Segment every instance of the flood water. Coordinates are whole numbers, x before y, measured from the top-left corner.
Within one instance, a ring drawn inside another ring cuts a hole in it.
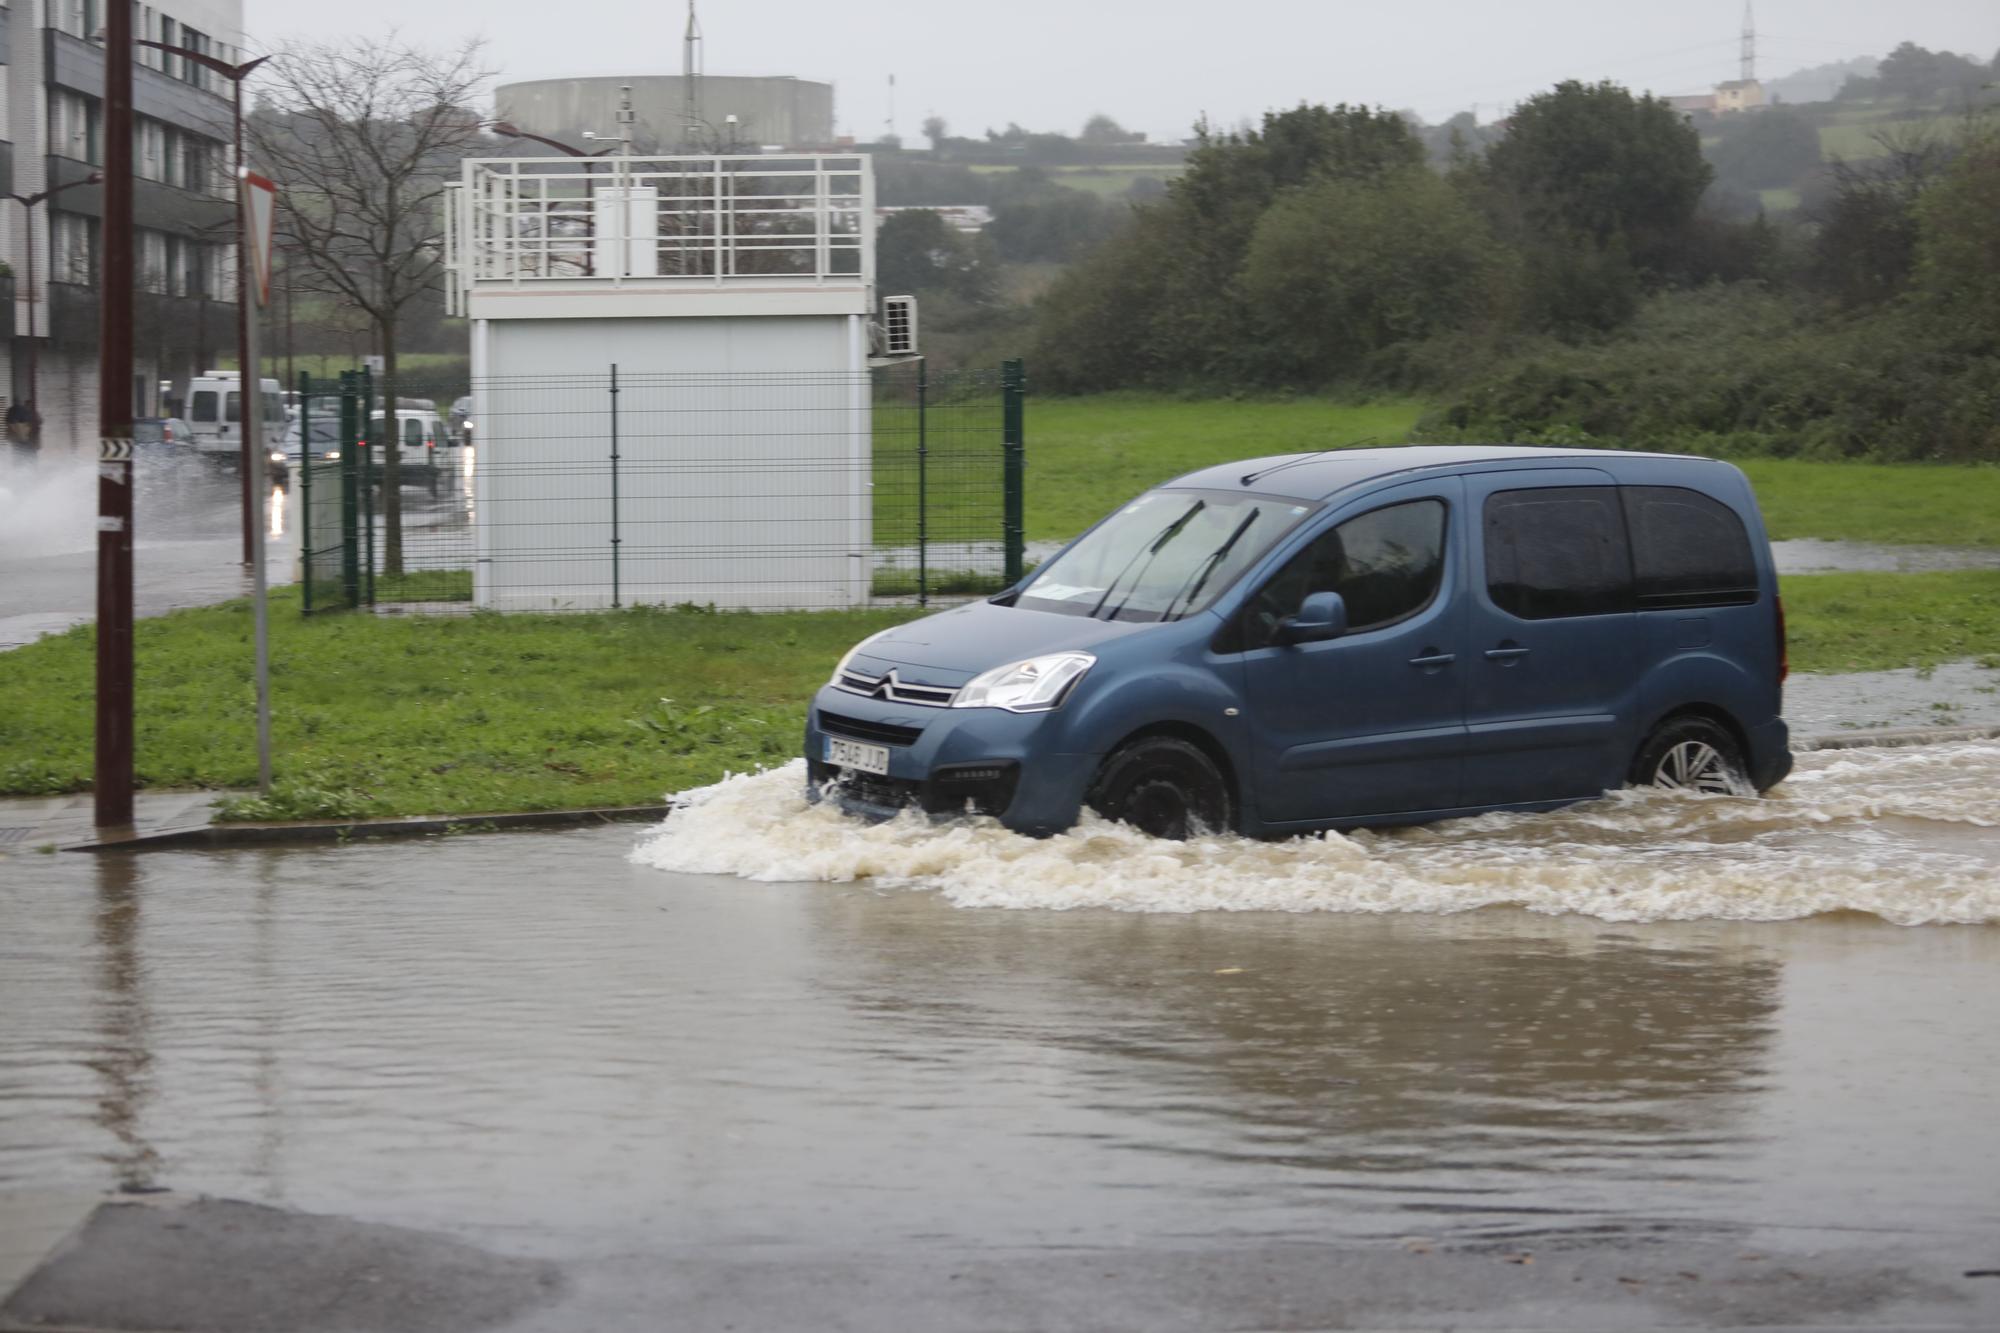
[[[1351,839],[1158,846],[1104,829],[1034,844],[978,826],[861,828],[798,807],[790,774],[727,783],[656,830],[620,828],[328,848],[0,858],[0,1190],[58,1184],[159,1185],[457,1231],[520,1251],[609,1256],[647,1245],[787,1250],[835,1244],[897,1252],[1023,1247],[1689,1236],[1748,1246],[1866,1247],[1885,1233],[1971,1238],[2000,1230],[2000,1140],[1991,1132],[2000,939],[2000,919],[2000,745],[1812,756],[1776,801],[1625,797],[1568,813]]]

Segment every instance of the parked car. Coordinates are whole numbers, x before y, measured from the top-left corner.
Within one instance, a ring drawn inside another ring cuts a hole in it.
[[[225,465],[238,461],[242,431],[241,374],[236,371],[212,370],[191,380],[188,412],[195,448],[205,456]],[[267,449],[282,450],[287,423],[278,380],[268,377],[260,379],[262,431]]]
[[[454,401],[448,419],[448,424],[454,437],[462,444],[471,446],[475,441],[474,399],[470,394],[460,397]]]
[[[195,451],[194,439],[187,423],[177,418],[149,417],[135,419],[133,426],[133,439],[136,454],[141,457],[150,456],[168,458],[192,457]]]
[[[1738,794],[1769,789],[1792,767],[1779,696],[1786,669],[1782,608],[1765,530],[1748,481],[1718,460],[1607,451],[1457,446],[1354,450],[1258,459],[1197,471],[1137,497],[1002,595],[885,631],[855,646],[814,699],[805,730],[809,793],[874,817],[913,805],[934,813],[983,812],[1022,832],[1045,834],[1070,828],[1085,807],[1162,837],[1229,828],[1256,836],[1560,806],[1630,783]]]
[[[432,409],[399,408],[397,413],[400,436],[400,477],[403,485],[423,485],[436,496],[440,477],[457,477],[463,455],[437,413]],[[386,434],[385,414],[377,410],[371,418],[370,440],[384,438]],[[379,457],[375,466],[383,465]]]

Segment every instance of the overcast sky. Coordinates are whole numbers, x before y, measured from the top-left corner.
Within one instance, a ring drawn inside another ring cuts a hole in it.
[[[874,139],[889,121],[888,75],[896,75],[895,126],[908,139],[932,111],[963,135],[1017,121],[1030,128],[1073,131],[1098,110],[1157,138],[1179,139],[1201,112],[1222,126],[1303,101],[1345,101],[1415,109],[1434,122],[1475,107],[1482,120],[1563,77],[1608,78],[1660,93],[1697,92],[1736,74],[1742,0],[1688,0],[1642,5],[1625,0],[1431,0],[1427,3],[1334,3],[1324,0],[1001,0],[859,5],[810,0],[699,0],[710,74],[794,75],[834,82],[841,131]],[[448,45],[478,33],[502,79],[679,72],[685,0],[474,0],[247,0],[250,45],[266,50],[287,38],[398,30],[411,42]],[[1991,58],[2000,43],[2000,2],[1982,0],[1757,0],[1760,74],[1767,78],[1831,60],[1884,53],[1903,39]]]

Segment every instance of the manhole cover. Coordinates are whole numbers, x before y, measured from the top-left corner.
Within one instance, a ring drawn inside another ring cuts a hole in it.
[[[34,830],[30,827],[12,827],[0,826],[0,845],[21,841],[25,840]]]

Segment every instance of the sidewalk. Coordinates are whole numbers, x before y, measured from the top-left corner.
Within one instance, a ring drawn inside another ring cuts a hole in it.
[[[0,854],[18,854],[81,844],[155,836],[211,827],[215,802],[247,793],[223,791],[166,791],[140,791],[134,798],[134,824],[128,828],[99,830],[94,823],[93,797],[89,792],[48,797],[0,797]]]

